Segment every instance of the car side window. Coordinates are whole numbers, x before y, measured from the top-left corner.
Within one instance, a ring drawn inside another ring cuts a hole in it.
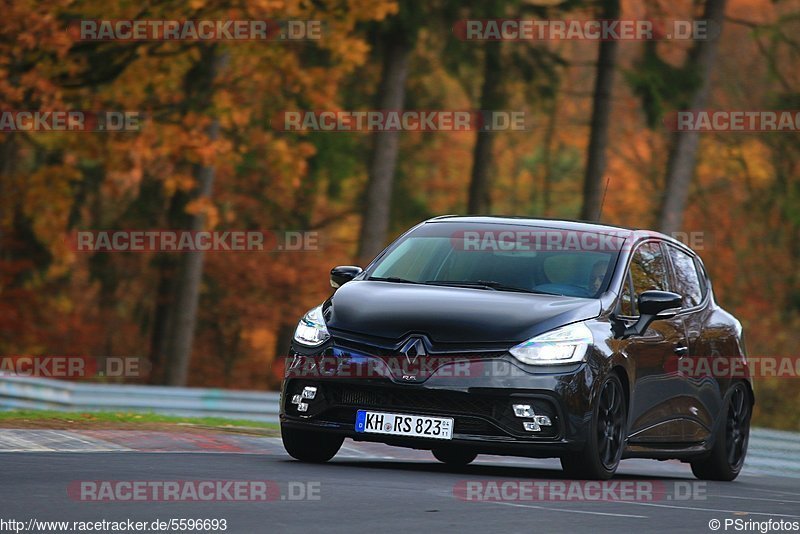
[[[648,290],[658,290],[665,291],[669,290],[667,265],[661,245],[656,242],[646,242],[637,248],[630,263],[630,273],[633,284],[633,300],[635,309],[640,294]]]
[[[703,295],[700,281],[694,260],[690,255],[672,246],[668,246],[669,255],[672,262],[676,287],[675,289],[683,298],[683,308],[689,308],[696,306],[702,301]]]
[[[699,259],[695,258],[695,267],[698,274],[701,290],[701,301],[704,299],[708,291],[707,274],[702,264]]]
[[[620,306],[619,313],[624,316],[634,316],[635,314],[631,286],[630,277],[626,275],[625,280],[622,287],[622,291],[620,297]]]

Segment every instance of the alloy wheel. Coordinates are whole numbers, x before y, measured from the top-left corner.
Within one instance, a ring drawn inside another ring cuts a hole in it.
[[[599,406],[597,426],[598,451],[601,462],[606,469],[613,470],[616,466],[621,456],[624,439],[625,415],[623,395],[616,380],[609,380],[604,385],[599,398]]]
[[[737,387],[732,394],[729,405],[726,426],[727,437],[726,444],[726,452],[729,465],[734,468],[738,467],[743,461],[746,450],[749,433],[749,403],[747,402],[746,393],[743,387]]]

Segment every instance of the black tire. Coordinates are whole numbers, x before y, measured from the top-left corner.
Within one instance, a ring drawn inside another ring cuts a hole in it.
[[[614,374],[610,374],[602,383],[595,403],[589,436],[583,450],[563,456],[561,460],[562,467],[569,477],[581,479],[607,480],[613,477],[620,462],[627,435],[627,405],[623,388],[620,379]]]
[[[290,456],[300,461],[314,463],[322,463],[326,462],[335,456],[343,443],[344,436],[323,432],[297,429],[281,425],[281,436],[284,447]]]
[[[438,448],[432,450],[433,456],[442,463],[452,466],[465,466],[472,462],[477,457],[477,453],[465,449],[447,448]]]
[[[732,481],[739,475],[745,460],[749,440],[750,422],[752,411],[752,402],[748,389],[744,383],[738,382],[733,386],[727,402],[724,420],[719,422],[715,434],[714,444],[709,455],[698,460],[691,462],[692,471],[697,478],[703,480]]]

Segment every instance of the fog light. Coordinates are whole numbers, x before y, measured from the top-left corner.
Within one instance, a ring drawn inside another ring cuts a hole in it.
[[[317,388],[315,387],[308,386],[303,389],[302,394],[302,398],[305,399],[313,400],[315,397],[317,392]]]
[[[536,415],[534,418],[535,423],[542,426],[551,426],[552,424],[550,419],[548,416],[540,415]]]
[[[291,403],[297,405],[301,403],[302,401],[302,399],[300,394],[296,394],[292,396],[292,398]]]
[[[302,402],[297,405],[297,410],[300,412],[305,412],[308,410],[308,406],[310,406],[306,403],[302,403]]]
[[[540,425],[536,422],[524,422],[523,424],[524,430],[529,431],[537,432],[541,430],[541,429]]]
[[[527,418],[534,417],[534,412],[530,405],[524,404],[514,404],[513,407],[514,413],[516,417],[522,417]]]

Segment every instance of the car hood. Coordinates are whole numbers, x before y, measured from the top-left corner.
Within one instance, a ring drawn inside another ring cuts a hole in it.
[[[327,325],[332,332],[340,331],[394,340],[399,340],[411,334],[425,334],[433,343],[517,343],[564,324],[597,317],[601,310],[600,300],[552,295],[544,295],[455,287],[432,286],[376,281],[353,281],[341,286],[330,299],[325,311]]]

